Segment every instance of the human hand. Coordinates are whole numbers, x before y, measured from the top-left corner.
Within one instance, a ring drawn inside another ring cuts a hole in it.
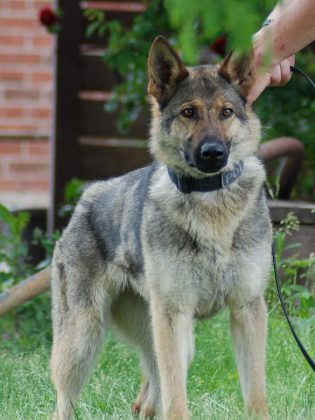
[[[255,68],[255,61],[254,63],[253,72],[253,76],[254,80],[248,95],[247,99],[249,103],[253,103],[268,86],[282,86],[289,82],[292,76],[292,73],[289,66],[293,66],[295,62],[295,56],[293,55],[288,58],[282,61],[280,64],[271,66],[269,69],[264,69],[261,67]]]

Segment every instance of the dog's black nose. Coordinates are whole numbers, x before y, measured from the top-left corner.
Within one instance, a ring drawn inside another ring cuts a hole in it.
[[[215,136],[205,136],[202,142],[194,149],[191,158],[193,165],[189,165],[196,167],[200,171],[207,173],[213,173],[218,171],[224,167],[227,163],[229,155],[229,150],[224,141]],[[186,161],[189,163],[187,159],[185,154]]]
[[[221,160],[225,159],[226,151],[223,144],[218,142],[206,142],[201,146],[200,151],[200,153],[201,159],[206,160]]]

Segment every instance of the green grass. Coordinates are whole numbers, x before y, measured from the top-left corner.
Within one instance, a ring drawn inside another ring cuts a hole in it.
[[[233,353],[229,329],[228,312],[223,312],[211,320],[196,324],[196,356],[190,370],[188,385],[189,400],[194,419],[243,419],[243,405]],[[36,328],[39,321],[33,320],[34,334],[30,329],[30,322],[28,318],[27,334],[13,340],[1,340],[0,345],[0,419],[10,420],[19,419],[48,419],[53,412],[55,397],[49,375],[50,340],[47,331],[43,334]],[[272,419],[315,419],[315,376],[304,360],[296,345],[278,308],[273,310],[269,318],[269,331],[267,361],[268,395],[270,410]],[[130,410],[138,391],[140,380],[137,355],[127,346],[110,335],[97,365],[89,382],[75,406],[80,419],[131,419]],[[302,332],[303,341],[311,349],[315,349],[315,338],[310,333]],[[3,333],[5,318],[0,324]],[[20,321],[23,331],[23,317]]]

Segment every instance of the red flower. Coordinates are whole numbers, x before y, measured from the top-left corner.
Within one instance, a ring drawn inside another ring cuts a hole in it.
[[[210,48],[211,50],[212,51],[221,56],[225,56],[226,55],[227,37],[226,35],[221,35],[214,41]]]
[[[57,14],[52,10],[49,8],[44,8],[40,10],[39,15],[39,19],[42,24],[47,27],[50,27],[54,25],[58,22],[59,18]]]

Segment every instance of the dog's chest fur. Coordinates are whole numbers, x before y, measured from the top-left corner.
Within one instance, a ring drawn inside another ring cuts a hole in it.
[[[264,172],[257,162],[248,160],[247,169],[242,179],[228,190],[206,193],[182,194],[169,184],[169,180],[163,172],[155,174],[156,182],[149,193],[149,202],[145,209],[142,234],[144,258],[148,275],[146,281],[153,283],[153,287],[160,288],[164,297],[169,296],[170,301],[186,303],[194,308],[195,316],[202,317],[218,311],[226,302],[230,293],[238,286],[239,268],[249,248],[270,235],[270,224],[262,186]]]

